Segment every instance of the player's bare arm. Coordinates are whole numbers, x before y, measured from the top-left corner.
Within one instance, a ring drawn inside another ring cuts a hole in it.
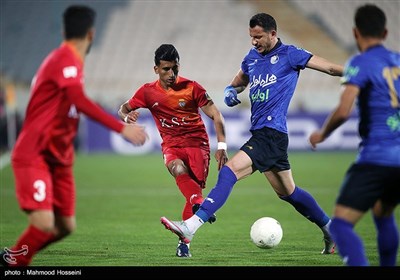
[[[233,79],[231,83],[231,84],[236,90],[238,94],[244,91],[244,90],[247,86],[249,82],[249,80],[248,76],[244,74],[241,68]]]
[[[305,67],[309,68],[328,74],[332,76],[342,76],[343,74],[344,68],[342,65],[336,64],[324,58],[314,55],[313,55]]]
[[[218,170],[220,170],[225,163],[228,161],[226,139],[225,132],[224,119],[222,115],[218,109],[215,105],[213,101],[209,101],[205,106],[201,107],[202,111],[211,119],[213,120],[215,130],[217,136],[218,146],[214,156],[218,164]]]
[[[347,85],[343,88],[339,104],[336,108],[328,118],[320,130],[318,130],[312,133],[309,138],[309,141],[313,149],[315,149],[317,144],[323,142],[330,134],[347,120],[352,112],[355,101],[359,93],[359,88],[354,85]]]
[[[121,105],[118,111],[118,115],[120,118],[122,120],[127,123],[136,123],[137,120],[139,116],[139,112],[135,110],[132,110],[131,106],[130,106],[128,101],[127,101]]]

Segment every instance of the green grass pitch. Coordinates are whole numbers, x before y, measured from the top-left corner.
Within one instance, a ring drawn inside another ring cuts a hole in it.
[[[175,256],[177,238],[160,223],[160,217],[165,216],[173,220],[180,220],[182,208],[184,201],[173,179],[164,166],[161,154],[155,154],[140,156],[123,156],[111,154],[77,155],[74,169],[77,187],[77,229],[71,236],[41,251],[32,262],[32,266],[147,266],[241,266],[271,267],[306,266],[343,266],[337,253],[333,255],[320,255],[323,246],[322,235],[318,228],[295,211],[293,207],[278,198],[262,174],[257,173],[237,183],[225,205],[217,212],[217,222],[211,225],[207,223],[197,233],[191,244],[192,259],[179,258]],[[290,158],[293,174],[296,184],[308,190],[317,200],[323,209],[330,215],[333,209],[335,199],[346,169],[355,157],[355,152],[290,152]],[[19,210],[14,193],[14,182],[10,165],[1,170],[0,229],[0,248],[11,246],[27,224],[26,216]],[[251,224],[261,216],[272,216],[281,223],[283,230],[283,238],[278,247],[267,250],[258,248],[251,243],[249,235]],[[374,226],[369,212],[355,228],[363,238],[370,263],[374,266],[378,265]],[[212,157],[207,187],[204,191],[205,197],[216,182],[217,174],[215,161]],[[396,210],[397,221],[399,221],[400,213]]]

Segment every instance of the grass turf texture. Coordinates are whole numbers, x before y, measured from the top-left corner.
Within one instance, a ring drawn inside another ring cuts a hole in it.
[[[110,154],[83,155],[78,153],[74,170],[77,187],[77,229],[72,235],[60,242],[53,244],[35,256],[32,266],[231,266],[343,266],[337,252],[333,255],[320,255],[323,245],[321,232],[318,228],[295,211],[293,207],[277,197],[263,175],[258,172],[236,184],[228,200],[217,214],[217,222],[211,225],[207,223],[196,233],[191,245],[192,258],[179,258],[175,256],[177,238],[160,223],[160,217],[165,216],[173,220],[180,220],[184,201],[174,181],[164,166],[161,154],[156,154],[141,156],[122,156]],[[306,189],[313,195],[324,210],[331,216],[335,199],[345,171],[356,155],[352,152],[331,153],[315,152],[291,152],[290,157],[293,174],[296,184]],[[26,226],[26,216],[19,210],[14,193],[14,182],[10,166],[0,170],[1,195],[0,206],[0,248],[10,247]],[[264,216],[274,217],[281,223],[283,230],[283,239],[277,248],[267,250],[258,248],[251,242],[249,235],[251,225],[257,219]],[[356,228],[364,240],[370,264],[374,266],[378,265],[375,231],[370,214],[366,214]],[[204,192],[205,197],[217,181],[216,161],[212,158],[207,187]],[[396,210],[397,222],[400,213]]]

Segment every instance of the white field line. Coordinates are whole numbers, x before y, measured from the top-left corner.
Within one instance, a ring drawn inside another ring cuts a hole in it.
[[[8,152],[4,153],[4,154],[0,156],[0,170],[1,170],[10,164],[10,152]]]

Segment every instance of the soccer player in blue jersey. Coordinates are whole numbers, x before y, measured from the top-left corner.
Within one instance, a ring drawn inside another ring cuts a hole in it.
[[[264,174],[279,198],[289,203],[302,215],[318,226],[323,231],[324,248],[321,254],[333,254],[335,245],[328,230],[330,219],[309,193],[295,184],[288,158],[288,136],[286,118],[289,104],[295,90],[300,71],[307,67],[334,76],[341,76],[343,72],[343,66],[332,63],[305,50],[292,45],[286,45],[278,38],[276,21],[270,14],[258,13],[251,18],[249,24],[249,32],[253,46],[243,60],[241,68],[232,81],[225,89],[225,102],[230,108],[240,103],[237,95],[249,85],[249,94],[251,105],[251,137],[240,149],[220,170],[217,182],[194,216],[182,222],[171,221],[165,217],[161,217],[161,223],[186,242],[190,242],[198,228],[225,203],[235,183],[240,180],[258,171]]]
[[[311,134],[309,140],[314,149],[317,144],[323,142],[332,132],[346,121],[352,111],[353,105],[356,101],[359,118],[359,134],[361,138],[358,155],[355,161],[348,170],[338,195],[330,228],[332,236],[338,247],[338,251],[345,264],[352,266],[364,266],[369,265],[362,240],[354,231],[354,227],[367,211],[372,210],[373,218],[376,227],[378,248],[381,266],[395,266],[399,242],[399,234],[393,212],[400,201],[400,53],[388,49],[383,46],[383,42],[387,35],[385,12],[375,5],[367,4],[357,8],[355,15],[355,25],[353,32],[360,53],[350,58],[345,67],[345,72],[343,78],[343,87],[339,104],[327,119],[321,129]]]

